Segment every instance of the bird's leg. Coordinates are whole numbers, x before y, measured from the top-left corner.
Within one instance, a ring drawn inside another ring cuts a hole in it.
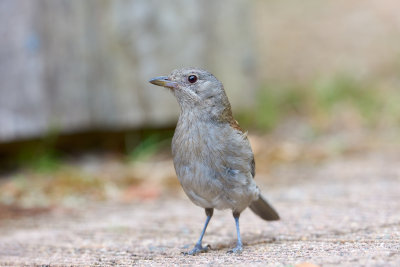
[[[202,252],[206,252],[209,248],[209,246],[203,247],[202,244],[202,240],[207,228],[209,222],[213,214],[213,208],[206,208],[205,211],[207,218],[204,226],[199,239],[192,250],[183,254],[188,255],[195,255]]]
[[[240,213],[234,212],[233,211],[233,216],[235,220],[236,225],[237,237],[237,243],[236,247],[228,251],[228,253],[232,253],[239,254],[241,253],[243,249],[242,244],[240,233],[239,225],[239,221]]]

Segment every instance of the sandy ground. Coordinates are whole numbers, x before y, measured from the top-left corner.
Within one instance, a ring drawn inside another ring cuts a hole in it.
[[[91,204],[75,209],[55,208],[52,212],[34,216],[0,221],[0,266],[115,266],[148,265],[161,266],[184,265],[223,266],[236,265],[267,266],[291,266],[307,262],[323,266],[400,266],[400,174],[399,155],[393,153],[371,154],[337,158],[323,163],[276,167],[267,179],[260,174],[257,179],[266,196],[279,212],[282,218],[279,222],[265,222],[246,210],[241,217],[241,230],[245,248],[241,255],[231,255],[226,253],[236,242],[234,221],[229,211],[216,211],[203,241],[212,247],[210,251],[196,256],[185,256],[181,253],[190,249],[198,238],[205,219],[203,210],[195,206],[183,195],[158,199],[146,202],[127,204]]]

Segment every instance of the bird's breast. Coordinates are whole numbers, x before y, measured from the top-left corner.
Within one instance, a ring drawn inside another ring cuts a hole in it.
[[[172,154],[177,164],[182,164],[186,165],[198,161],[207,163],[220,153],[222,143],[220,139],[223,138],[223,132],[220,125],[214,124],[208,121],[204,121],[200,118],[196,117],[196,115],[185,115],[179,119],[172,142]]]

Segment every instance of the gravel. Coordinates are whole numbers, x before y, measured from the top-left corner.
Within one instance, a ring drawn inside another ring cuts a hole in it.
[[[371,153],[373,154],[335,158],[322,163],[306,164],[276,165],[269,174],[258,174],[257,179],[266,196],[279,212],[282,218],[279,222],[265,222],[247,210],[241,216],[241,232],[245,247],[242,255],[232,255],[225,253],[236,244],[235,222],[229,211],[216,211],[203,241],[211,246],[211,251],[195,256],[183,256],[182,252],[191,249],[199,235],[205,219],[204,211],[190,202],[183,194],[127,204],[109,203],[90,203],[79,208],[70,209],[58,207],[47,213],[40,215],[0,221],[0,266],[125,266],[140,265],[169,266],[177,265],[234,266],[242,265],[261,266],[294,266],[300,264],[307,266],[306,262],[321,266],[400,266],[400,173],[399,156],[394,153]]]

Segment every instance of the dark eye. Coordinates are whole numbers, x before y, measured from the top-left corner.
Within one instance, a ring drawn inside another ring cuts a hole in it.
[[[188,76],[188,81],[191,83],[195,83],[197,80],[198,79],[196,75],[192,75]]]

